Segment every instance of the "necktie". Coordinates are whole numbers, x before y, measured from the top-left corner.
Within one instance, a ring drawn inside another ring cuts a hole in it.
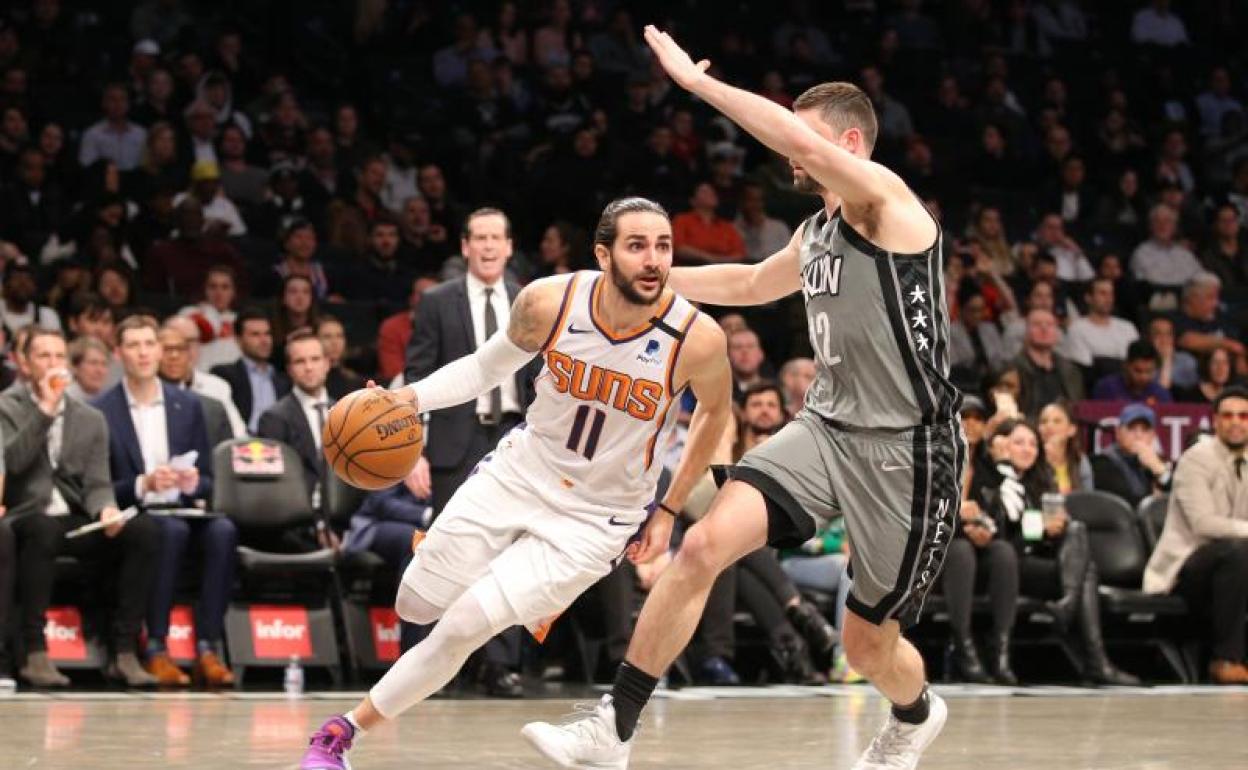
[[[1237,480],[1242,480],[1243,476],[1242,475],[1243,467],[1245,463],[1245,459],[1242,457],[1240,457],[1235,460],[1235,469]]]
[[[314,408],[316,412],[317,422],[317,429],[315,441],[319,447],[321,443],[321,438],[325,426],[326,418],[326,410],[327,406],[326,402],[321,401],[314,404]]]
[[[498,331],[498,319],[491,301],[494,291],[493,287],[486,287],[484,291],[485,297],[484,317],[485,321],[485,335],[486,341]],[[493,425],[498,425],[501,419],[502,409],[502,400],[501,387],[496,387],[490,393],[490,400],[489,415]]]

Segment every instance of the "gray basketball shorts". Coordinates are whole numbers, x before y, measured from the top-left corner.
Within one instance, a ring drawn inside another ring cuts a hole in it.
[[[877,625],[894,618],[906,628],[918,620],[924,600],[939,574],[956,520],[966,446],[959,423],[950,423],[891,432],[837,427],[810,411],[805,411],[726,471],[727,477],[749,483],[761,492],[767,501],[770,545],[790,548],[811,538],[818,527],[843,514],[850,548],[851,590],[847,606],[857,615]]]

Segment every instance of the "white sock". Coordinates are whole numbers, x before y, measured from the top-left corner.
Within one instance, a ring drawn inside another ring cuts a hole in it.
[[[351,724],[355,731],[355,734],[357,738],[363,735],[366,731],[358,722],[354,716],[353,710],[343,713],[343,718]]]
[[[434,694],[448,683],[460,669],[471,654],[495,634],[483,608],[469,590],[461,595],[448,609],[427,638],[404,653],[370,691],[370,697],[375,708],[387,719],[396,718],[404,711]]]

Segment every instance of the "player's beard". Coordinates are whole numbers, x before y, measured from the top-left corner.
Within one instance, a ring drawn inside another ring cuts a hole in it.
[[[662,295],[666,285],[667,274],[660,270],[656,270],[652,272],[642,271],[631,277],[625,276],[621,273],[615,259],[613,257],[609,262],[609,270],[612,282],[627,302],[639,306],[648,306],[657,301]],[[635,285],[635,281],[643,277],[657,277],[659,282],[657,289],[652,297],[645,296]]]
[[[793,179],[793,185],[795,190],[799,192],[815,195],[822,195],[825,189],[817,180],[807,172],[803,171],[800,173],[794,170]]]

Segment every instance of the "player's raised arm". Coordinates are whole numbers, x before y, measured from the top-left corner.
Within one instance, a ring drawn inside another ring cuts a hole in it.
[[[493,335],[473,353],[445,365],[422,380],[398,389],[395,393],[399,398],[412,401],[420,411],[431,411],[468,402],[491,390],[526,364],[538,353],[551,332],[567,282],[568,276],[557,276],[533,282],[520,291],[511,307],[509,326]]]
[[[676,292],[693,301],[729,306],[744,306],[764,304],[778,300],[800,289],[800,246],[803,228],[799,227],[785,247],[759,263],[749,265],[739,264],[727,264],[672,268],[669,275],[669,284]]]
[[[732,416],[731,373],[728,363],[725,334],[709,316],[700,315],[690,328],[673,379],[677,382],[688,382],[698,402],[693,414],[684,451],[661,504],[665,510],[657,510],[646,527],[640,545],[630,555],[634,562],[643,563],[651,560],[668,548],[674,519],[670,512],[682,510],[691,490],[706,471]]]
[[[703,60],[696,63],[668,34],[650,25],[645,28],[645,38],[669,76],[679,85],[713,106],[765,145],[795,162],[828,190],[854,207],[864,207],[883,202],[900,182],[894,175],[867,159],[858,157],[823,137],[792,112],[770,100],[719,81],[706,73],[710,61]]]

